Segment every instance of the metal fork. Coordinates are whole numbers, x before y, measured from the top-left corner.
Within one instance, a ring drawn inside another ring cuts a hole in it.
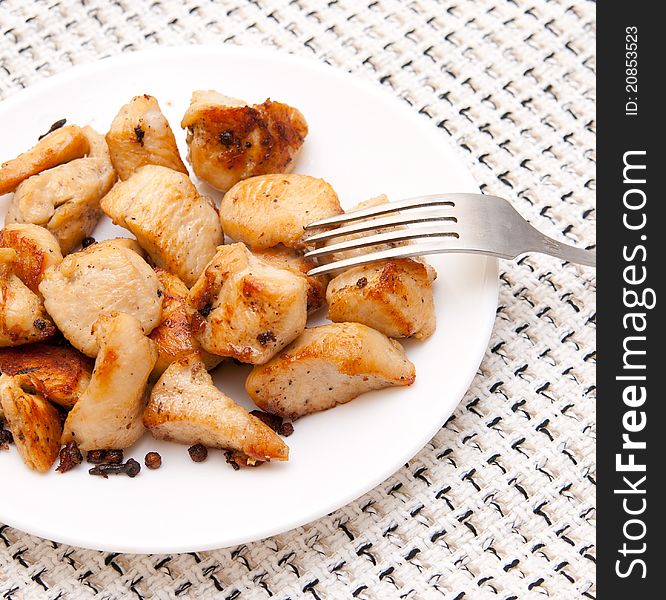
[[[336,227],[305,236],[304,243],[317,247],[304,255],[310,258],[329,258],[335,253],[368,248],[368,253],[327,263],[310,270],[307,275],[317,275],[383,260],[452,252],[459,253],[485,254],[511,260],[527,252],[539,252],[587,266],[596,266],[596,252],[577,248],[557,241],[543,234],[533,227],[504,199],[490,195],[457,193],[421,196],[383,204],[316,221],[306,226],[306,230]],[[388,249],[372,249],[375,245],[396,244]],[[335,242],[335,238],[356,234],[354,238]]]

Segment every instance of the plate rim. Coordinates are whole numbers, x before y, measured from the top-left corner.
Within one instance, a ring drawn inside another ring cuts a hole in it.
[[[355,490],[345,496],[344,503],[338,499],[325,506],[320,505],[305,514],[301,512],[298,517],[262,532],[225,541],[222,545],[215,543],[189,545],[180,543],[168,547],[151,545],[147,543],[142,546],[133,545],[129,547],[116,544],[109,545],[89,542],[74,535],[55,535],[39,527],[34,527],[23,519],[13,519],[0,514],[0,521],[27,534],[86,549],[136,554],[179,553],[220,549],[257,541],[288,532],[317,520],[348,505],[375,488],[396,473],[428,444],[459,405],[474,380],[487,349],[495,322],[496,310],[499,293],[499,260],[493,257],[484,256],[483,279],[483,290],[487,303],[493,307],[483,315],[482,335],[477,337],[477,348],[474,369],[461,386],[463,391],[448,418],[428,428],[427,439],[424,434],[404,452],[405,458],[399,466],[375,472],[361,491]],[[407,105],[400,97],[379,86],[376,82],[370,82],[348,71],[319,60],[269,48],[226,44],[190,44],[167,46],[138,50],[106,57],[72,67],[43,79],[11,94],[0,102],[0,111],[10,111],[26,96],[43,94],[53,85],[84,77],[106,66],[122,66],[145,58],[196,55],[210,53],[219,55],[274,59],[324,72],[327,76],[340,79],[379,99],[382,103],[389,104],[398,109],[420,129],[434,138],[435,128]],[[439,144],[448,148],[478,187],[478,185],[452,136],[440,134]]]

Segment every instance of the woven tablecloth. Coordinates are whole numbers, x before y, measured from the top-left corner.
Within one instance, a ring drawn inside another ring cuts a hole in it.
[[[179,555],[126,555],[85,550],[46,541],[0,524],[0,598],[278,598],[453,598],[595,598],[595,272],[535,254],[518,262],[501,262],[499,305],[494,332],[477,377],[461,404],[433,440],[394,476],[358,500],[316,522],[267,540],[222,550]],[[219,43],[271,47],[324,61],[388,89],[454,141],[484,191],[504,197],[545,234],[588,248],[595,244],[595,4],[584,0],[37,0],[0,0],[0,99],[73,65],[162,44]],[[5,491],[13,482],[0,480]]]

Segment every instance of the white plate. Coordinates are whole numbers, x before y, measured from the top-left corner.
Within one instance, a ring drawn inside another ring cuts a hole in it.
[[[252,541],[285,531],[318,518],[350,502],[383,481],[417,453],[448,418],[470,385],[486,348],[494,320],[498,288],[497,261],[483,256],[450,256],[430,259],[440,274],[435,286],[438,326],[435,335],[424,343],[404,343],[418,373],[412,388],[376,391],[332,410],[301,419],[288,439],[291,460],[236,472],[226,465],[221,452],[211,452],[206,463],[193,464],[184,446],[158,442],[147,435],[127,454],[142,462],[146,451],[157,450],[164,456],[161,470],[143,470],[137,478],[114,477],[106,480],[88,475],[85,465],[65,474],[38,475],[22,465],[15,449],[0,453],[0,472],[5,485],[0,504],[0,521],[35,535],[83,547],[113,551],[152,553],[204,550]],[[319,63],[277,53],[237,47],[190,47],[162,49],[127,55],[70,70],[19,93],[0,104],[0,161],[27,149],[55,121],[66,116],[69,123],[91,124],[103,133],[120,106],[139,93],[156,95],[176,134],[184,156],[184,135],[178,124],[194,89],[212,89],[256,103],[268,97],[295,105],[303,112],[311,129],[294,171],[323,177],[337,190],[344,208],[385,191],[393,200],[427,192],[479,192],[476,183],[450,146],[443,132],[387,93]],[[252,407],[241,385],[248,368],[224,365],[216,371],[216,384],[244,406]],[[93,234],[99,239],[128,233],[105,220]],[[0,198],[0,217],[4,218],[8,196]]]

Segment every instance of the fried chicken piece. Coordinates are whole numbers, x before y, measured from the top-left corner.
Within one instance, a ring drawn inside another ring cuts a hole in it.
[[[39,288],[44,298],[46,308],[63,334],[73,346],[88,356],[95,357],[98,351],[97,340],[90,329],[100,316],[118,312],[126,313],[137,318],[146,334],[150,333],[159,322],[161,316],[162,296],[161,284],[153,269],[135,252],[127,247],[125,243],[108,240],[89,247],[66,257],[60,265],[47,269]]]
[[[42,473],[48,471],[58,457],[62,430],[60,416],[58,410],[33,389],[31,380],[22,375],[12,376],[3,373],[0,377],[0,403],[19,454],[29,468]]]
[[[58,129],[48,134],[29,150],[21,154],[17,157],[4,163],[0,167],[0,195],[13,191],[26,179],[41,172],[56,166],[84,156],[89,150],[89,143],[84,131],[79,126],[69,125]]]
[[[307,320],[307,286],[304,278],[282,268],[275,267],[255,257],[243,244],[238,243],[219,247],[217,252],[189,293],[187,304],[196,311],[193,318],[193,329],[195,337],[204,349],[213,354],[230,357],[246,363],[259,364],[267,361],[302,332]]]
[[[331,186],[323,180],[305,175],[293,174],[275,174],[255,177],[239,182],[224,195],[220,208],[220,217],[225,233],[235,240],[244,242],[253,250],[266,249],[280,244],[299,249],[304,247],[302,240],[305,225],[317,220],[343,213],[337,195]]]
[[[333,278],[328,286],[326,296],[329,307],[329,319],[335,322],[359,322],[374,328],[390,337],[413,337],[424,340],[435,331],[435,316],[432,289],[432,283],[436,277],[436,270],[419,258],[388,260],[352,268]],[[377,206],[388,202],[387,196],[382,194],[359,203],[351,211]],[[334,253],[330,260],[341,260],[368,253],[367,247]],[[338,243],[374,234],[371,230],[336,238],[329,243]],[[385,250],[398,245],[396,242],[374,246],[373,250]]]
[[[13,346],[34,342],[43,341],[53,336],[56,330],[52,321],[46,312],[40,297],[31,291],[14,272],[14,266],[18,261],[16,250],[9,248],[0,248],[0,347]]]
[[[285,418],[294,419],[310,413],[325,410],[349,401],[367,391],[394,386],[409,386],[415,381],[415,366],[408,360],[402,346],[372,328],[356,323],[334,323],[308,329],[295,341],[266,364],[254,367],[245,384],[246,391],[258,407],[265,411]]]
[[[44,228],[34,224],[7,224],[0,232],[0,247],[13,248],[16,252],[16,260],[13,266],[14,272],[32,292],[38,294],[38,286],[46,269],[51,266],[59,264],[63,258],[58,242],[50,232]]]
[[[436,323],[432,289],[432,283],[436,276],[435,270],[430,266],[418,260],[406,259],[394,259],[356,267],[343,272],[332,279],[327,288],[326,297],[329,307],[328,318],[335,322],[347,322],[351,321],[367,325],[393,338],[413,337],[424,340],[434,332]]]
[[[192,319],[193,311],[187,304],[187,296],[189,291],[183,282],[176,276],[156,267],[155,271],[163,287],[164,292],[162,308],[162,315],[159,323],[149,336],[156,344],[158,352],[158,358],[151,377],[158,378],[171,363],[191,353],[197,353],[208,369],[212,369],[222,361],[222,357],[212,355],[202,349],[199,344],[194,338],[192,331]]]
[[[294,158],[300,149],[308,132],[307,124],[302,114],[291,106],[268,99],[262,104],[250,106],[243,101],[225,96],[215,91],[194,91],[191,103],[182,120],[181,127],[188,129],[187,142],[189,150],[188,158],[197,176],[221,191],[226,191],[239,181],[246,178],[267,173],[282,173],[290,170]]]
[[[140,167],[151,164],[163,166],[187,174],[187,170],[179,154],[174,135],[155,97],[145,94],[135,97],[122,107],[114,119],[106,138],[113,165],[121,180],[125,180]]]
[[[101,205],[105,213],[117,224],[130,230],[157,266],[165,269],[179,277],[189,286],[195,282],[206,265],[215,255],[216,247],[223,243],[223,235],[218,216],[213,204],[200,195],[188,176],[163,166],[149,165],[141,168],[125,181],[118,184],[103,198]]]
[[[253,251],[254,255],[274,266],[286,269],[295,274],[305,278],[307,286],[307,302],[308,312],[313,312],[322,307],[325,303],[325,295],[329,279],[329,275],[308,276],[307,272],[318,265],[313,259],[307,259],[299,252],[295,250],[284,246],[281,244],[271,248]]]
[[[90,382],[93,365],[93,361],[73,348],[66,346],[52,346],[41,343],[37,343],[17,348],[0,348],[0,372],[9,375],[22,375],[31,382],[32,387],[44,398],[67,408],[72,407],[78,400]]]
[[[132,446],[143,434],[142,416],[146,400],[146,383],[157,359],[157,350],[154,343],[145,336],[139,320],[127,314],[102,315],[92,328],[100,348],[90,383],[65,420],[62,442],[76,441],[79,448],[86,451],[96,449],[123,449]]]
[[[58,241],[63,254],[67,254],[79,245],[83,239],[91,234],[102,214],[99,205],[100,200],[112,187],[117,177],[110,160],[104,138],[88,126],[80,130],[86,135],[88,155],[45,171],[28,179],[19,185],[12,199],[6,218],[6,223],[31,223],[42,226],[49,230]]]
[[[274,431],[216,388],[204,365],[196,354],[191,354],[171,364],[154,386],[143,417],[144,424],[156,438],[189,445],[200,444],[209,447],[231,450],[246,456],[249,464],[257,461],[288,460],[289,448]]]

